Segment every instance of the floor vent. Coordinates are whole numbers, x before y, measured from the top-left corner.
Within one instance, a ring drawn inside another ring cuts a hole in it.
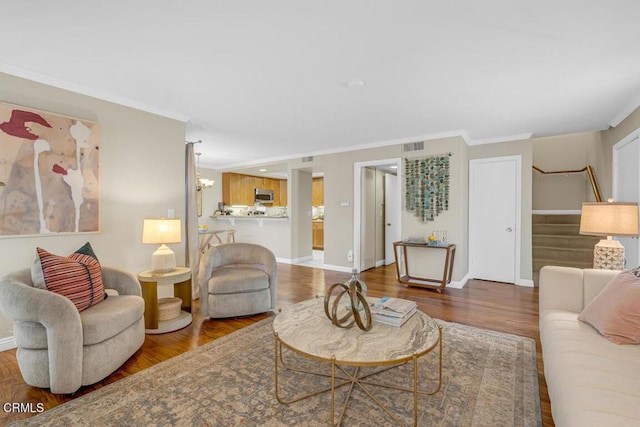
[[[313,157],[313,156],[302,157],[302,162],[312,162],[314,158]]]
[[[409,152],[423,150],[424,148],[424,140],[420,142],[409,143],[403,144],[403,152]]]

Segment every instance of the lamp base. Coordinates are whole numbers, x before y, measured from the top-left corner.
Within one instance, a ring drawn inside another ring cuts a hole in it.
[[[152,254],[152,260],[151,264],[152,270],[156,273],[164,273],[172,271],[176,266],[175,254],[169,247],[163,244]]]
[[[602,239],[594,247],[594,269],[621,270],[624,268],[624,246],[620,244],[617,240]]]

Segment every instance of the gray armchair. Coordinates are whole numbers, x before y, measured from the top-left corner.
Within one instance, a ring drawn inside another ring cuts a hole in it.
[[[20,370],[26,383],[32,386],[50,389],[52,393],[66,394],[75,392],[82,386],[96,383],[111,374],[142,346],[145,337],[144,320],[144,301],[141,296],[141,287],[134,275],[124,271],[102,266],[104,289],[115,289],[119,295],[111,295],[105,300],[80,312],[69,299],[53,292],[33,287],[30,268],[7,274],[0,278],[0,311],[14,321],[14,337],[17,347],[17,358]]]
[[[212,247],[205,252],[202,257],[199,272],[200,302],[201,312],[204,317],[217,318],[222,318],[256,314],[275,309],[277,292],[277,265],[274,254],[269,250],[259,245],[244,243],[231,243]]]

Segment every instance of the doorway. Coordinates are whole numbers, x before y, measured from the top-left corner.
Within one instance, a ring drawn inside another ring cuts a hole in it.
[[[640,172],[637,167],[640,163],[640,128],[621,141],[614,145],[613,150],[613,195],[615,201],[626,202],[640,202]],[[640,242],[637,237],[615,237],[625,247],[625,268],[634,268],[640,264]]]
[[[399,176],[401,169],[401,158],[354,163],[354,253],[353,266],[359,271],[378,266],[387,264],[387,260],[393,258],[393,253],[389,253],[386,243],[389,239],[393,242],[399,240],[401,227],[400,220],[401,209],[400,198],[401,191],[400,186],[401,180]],[[383,176],[395,174],[396,179],[388,181]]]
[[[469,160],[469,270],[471,278],[510,283],[515,283],[520,274],[520,264],[521,156],[509,156],[503,157]]]

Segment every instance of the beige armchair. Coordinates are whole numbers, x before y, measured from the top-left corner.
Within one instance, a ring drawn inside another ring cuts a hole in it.
[[[82,386],[96,383],[111,374],[140,348],[145,339],[144,320],[144,301],[141,296],[141,288],[135,276],[127,272],[102,266],[104,288],[116,290],[119,295],[110,295],[107,299],[80,312],[69,299],[53,292],[33,287],[30,268],[4,275],[0,279],[0,311],[14,321],[14,337],[17,347],[17,358],[20,370],[26,383],[32,386],[51,389],[51,393],[74,393]]]
[[[211,247],[202,256],[199,272],[200,302],[201,312],[204,317],[221,318],[240,316],[261,313],[275,309],[277,292],[277,265],[274,254],[269,250],[259,245],[244,243],[232,243]]]

